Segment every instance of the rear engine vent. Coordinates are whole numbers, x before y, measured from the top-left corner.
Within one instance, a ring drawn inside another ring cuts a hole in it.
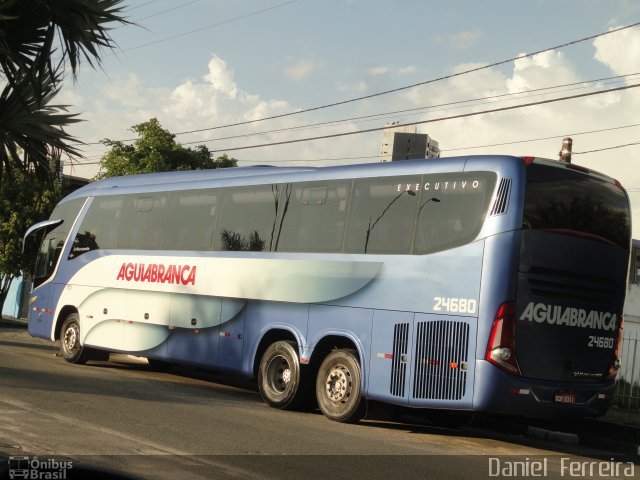
[[[408,345],[409,329],[409,323],[395,324],[394,331],[392,369],[391,376],[390,393],[395,396],[404,397],[405,391]]]
[[[497,215],[504,214],[507,209],[511,186],[512,180],[508,178],[502,178],[500,182],[498,190],[495,201],[491,210],[490,215]]]
[[[456,321],[417,322],[416,335],[416,346],[413,396],[417,399],[428,399],[459,400],[465,395],[468,360],[469,328],[468,324]]]

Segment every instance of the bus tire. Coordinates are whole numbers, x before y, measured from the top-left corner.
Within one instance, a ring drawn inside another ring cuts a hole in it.
[[[362,383],[361,368],[355,351],[348,349],[338,349],[331,352],[323,361],[318,371],[316,382],[316,396],[319,408],[326,417],[337,422],[348,423],[354,423],[363,418],[366,412],[366,403],[362,396],[361,389]]]
[[[90,354],[89,349],[84,348],[80,343],[80,330],[79,317],[77,313],[69,314],[64,321],[60,334],[60,350],[63,357],[67,362],[75,364],[85,364],[89,358]]]
[[[261,357],[258,373],[258,384],[262,398],[272,407],[285,410],[294,409],[301,405],[306,393],[304,386],[304,378],[302,374],[295,343],[290,341],[277,341],[269,346]]]

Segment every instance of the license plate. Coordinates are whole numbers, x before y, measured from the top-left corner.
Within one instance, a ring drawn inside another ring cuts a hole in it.
[[[576,402],[576,398],[574,393],[572,392],[557,392],[555,395],[555,402],[558,403],[571,404],[575,404]]]

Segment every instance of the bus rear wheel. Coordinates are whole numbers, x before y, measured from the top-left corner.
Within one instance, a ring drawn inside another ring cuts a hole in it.
[[[79,317],[77,313],[72,313],[65,318],[60,335],[60,348],[62,356],[67,362],[75,364],[85,364],[89,358],[89,351],[80,344],[80,330]]]
[[[345,423],[357,422],[364,417],[366,405],[361,393],[362,378],[360,365],[355,351],[348,349],[338,349],[330,353],[324,360],[319,368],[316,380],[316,396],[319,408],[325,416],[332,420]]]
[[[286,341],[277,341],[269,346],[261,357],[258,373],[258,383],[261,396],[270,406],[280,409],[294,409],[300,406],[305,397],[306,391],[297,352],[294,342]]]

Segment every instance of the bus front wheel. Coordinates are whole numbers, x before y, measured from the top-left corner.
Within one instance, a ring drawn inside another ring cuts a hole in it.
[[[73,313],[65,318],[60,335],[60,348],[62,355],[67,362],[75,364],[84,364],[89,359],[88,351],[80,343],[80,330],[79,317],[77,313]]]
[[[355,350],[339,349],[330,353],[324,360],[319,368],[316,380],[316,396],[319,407],[324,415],[332,420],[345,423],[357,422],[364,417],[366,405],[361,393],[361,369]]]
[[[261,396],[270,406],[280,409],[293,409],[299,406],[305,398],[304,378],[302,374],[295,343],[288,341],[277,341],[269,346],[261,357],[258,373],[258,383]]]

